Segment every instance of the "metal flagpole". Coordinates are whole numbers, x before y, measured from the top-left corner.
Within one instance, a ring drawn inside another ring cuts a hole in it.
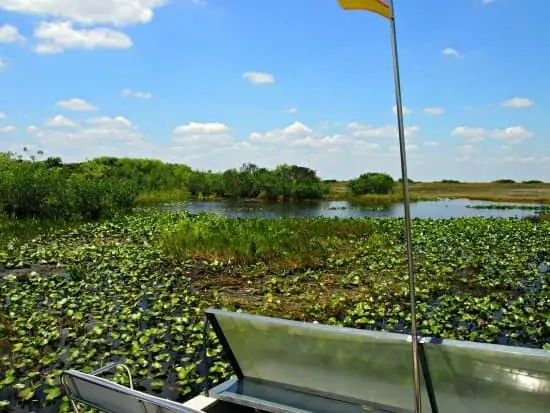
[[[394,0],[389,0],[391,12],[390,24],[393,64],[398,131],[401,162],[405,226],[407,251],[411,314],[412,357],[413,367],[414,395],[414,413],[421,413],[421,398],[420,373],[416,319],[416,305],[415,276],[413,268],[412,239],[410,204],[409,187],[406,158],[406,147],[403,117],[403,110],[401,90],[397,44],[396,30],[394,8]]]

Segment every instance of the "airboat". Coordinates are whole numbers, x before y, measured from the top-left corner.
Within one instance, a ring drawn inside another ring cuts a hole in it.
[[[61,378],[63,388],[70,400],[75,413],[79,413],[82,405],[110,413],[222,413],[245,412],[296,413],[473,413],[550,413],[550,351],[537,349],[425,337],[418,337],[416,325],[416,302],[413,266],[410,204],[393,0],[337,0],[343,9],[370,11],[389,19],[390,26],[404,201],[404,211],[411,310],[411,335],[346,328],[212,309],[205,311],[205,333],[210,326],[221,344],[235,377],[210,388],[206,379],[204,391],[183,404],[135,390],[129,368],[121,363],[112,363],[90,373],[71,370],[64,371]],[[130,386],[118,384],[102,376],[119,367],[126,371]]]

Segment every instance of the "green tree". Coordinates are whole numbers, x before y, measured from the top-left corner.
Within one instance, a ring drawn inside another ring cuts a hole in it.
[[[393,191],[394,181],[392,177],[385,173],[376,173],[372,172],[370,173],[366,173],[361,175],[357,178],[348,182],[348,187],[352,193],[352,194],[356,196],[368,194],[387,194]]]

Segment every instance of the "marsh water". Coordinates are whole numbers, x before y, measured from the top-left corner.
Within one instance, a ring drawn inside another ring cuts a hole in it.
[[[213,213],[229,217],[255,217],[278,218],[307,217],[328,217],[355,218],[370,217],[374,218],[393,217],[403,217],[404,208],[402,203],[389,205],[358,206],[346,201],[327,201],[296,203],[276,203],[213,201],[194,201],[185,203],[168,205],[161,208],[176,211],[186,210],[192,213]],[[443,219],[465,217],[527,217],[535,214],[534,210],[516,209],[481,209],[471,208],[471,206],[482,205],[507,205],[502,203],[483,201],[477,201],[465,199],[447,199],[445,200],[415,202],[411,204],[411,214],[413,218],[428,218]]]

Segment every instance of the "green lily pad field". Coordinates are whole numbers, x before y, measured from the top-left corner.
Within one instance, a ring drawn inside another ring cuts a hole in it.
[[[58,384],[61,370],[71,368],[88,372],[110,361],[121,360],[130,366],[138,389],[182,401],[194,395],[203,387],[206,369],[210,385],[232,374],[219,345],[211,335],[203,348],[203,310],[209,306],[288,318],[369,329],[408,332],[411,327],[403,219],[360,219],[296,218],[292,219],[224,218],[214,215],[144,211],[96,223],[80,224],[0,243],[0,411],[67,412],[71,409]],[[550,221],[511,219],[463,218],[444,220],[414,220],[413,227],[415,270],[417,280],[419,331],[424,335],[547,349],[550,342]],[[210,363],[206,367],[200,361],[204,350]],[[113,378],[124,384],[122,371]]]

